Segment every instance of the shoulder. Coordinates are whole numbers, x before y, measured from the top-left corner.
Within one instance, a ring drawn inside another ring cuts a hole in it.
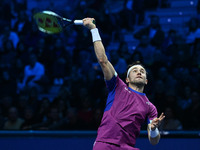
[[[150,109],[149,110],[149,114],[148,112],[149,116],[149,118],[148,116],[149,120],[152,120],[157,117],[158,114],[157,109],[154,104],[153,105],[150,101],[146,102],[148,103]]]
[[[38,62],[37,61],[35,66],[38,67],[43,68],[44,66],[42,63]]]
[[[110,90],[113,90],[116,86],[117,88],[123,86],[127,86],[120,78],[118,74],[117,73],[116,71],[114,75],[110,80],[105,80],[107,88]]]

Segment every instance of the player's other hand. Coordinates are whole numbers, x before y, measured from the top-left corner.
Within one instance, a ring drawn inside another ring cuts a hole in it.
[[[159,127],[164,118],[165,118],[164,113],[162,113],[159,118],[154,118],[151,123],[150,128],[151,126],[151,130],[154,130]]]
[[[93,18],[84,18],[83,21],[83,25],[90,30],[96,28],[96,25],[94,23],[95,19]]]

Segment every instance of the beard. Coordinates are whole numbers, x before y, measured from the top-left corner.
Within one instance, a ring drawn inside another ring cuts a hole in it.
[[[131,84],[132,84],[138,87],[144,87],[146,84],[146,82],[142,80],[135,80],[128,83]]]

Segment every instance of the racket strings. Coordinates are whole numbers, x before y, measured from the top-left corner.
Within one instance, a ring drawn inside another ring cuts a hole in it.
[[[66,22],[65,23],[66,20],[62,18],[59,18],[59,22],[61,26],[62,25],[63,28],[65,28],[71,25],[72,23],[68,21]]]

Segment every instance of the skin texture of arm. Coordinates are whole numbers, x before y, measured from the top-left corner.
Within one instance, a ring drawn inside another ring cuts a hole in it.
[[[115,70],[111,63],[109,61],[106,55],[104,46],[103,45],[102,41],[96,41],[92,44],[94,44],[94,50],[98,61],[100,65],[104,75],[105,80],[109,80],[114,76],[115,72]],[[93,22],[94,18],[86,18],[84,19],[83,20],[83,25],[90,30],[95,29],[96,27],[96,26]]]

